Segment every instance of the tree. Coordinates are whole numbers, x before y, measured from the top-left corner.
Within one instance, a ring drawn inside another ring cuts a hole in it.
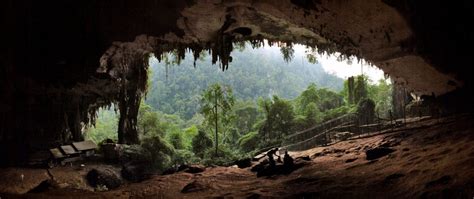
[[[233,121],[233,126],[236,128],[240,135],[242,135],[252,131],[252,128],[255,123],[257,119],[258,114],[258,110],[253,102],[246,101],[244,102],[236,103],[236,105],[233,111],[235,113],[233,113],[236,119],[234,120]]]
[[[215,154],[217,157],[218,149],[218,142],[219,122],[223,125],[230,123],[232,116],[228,113],[230,113],[234,104],[234,99],[231,87],[222,86],[218,83],[211,85],[208,89],[203,92],[202,97],[201,103],[202,105],[201,112],[204,116],[208,125],[214,127],[215,131]]]
[[[354,77],[352,76],[348,78],[347,83],[344,88],[347,88],[348,99],[349,104],[353,104],[355,103],[354,94],[354,90],[355,84]],[[347,87],[346,86],[347,84]]]
[[[291,99],[296,97],[307,87],[309,83],[314,82],[321,87],[326,87],[337,91],[341,89],[343,80],[334,75],[327,73],[320,64],[315,64],[304,58],[305,54],[295,50],[292,61],[286,62],[282,57],[280,49],[276,46],[268,48],[253,49],[250,45],[246,44],[245,51],[234,50],[232,53],[233,61],[226,72],[218,71],[211,63],[212,56],[201,56],[196,62],[196,67],[193,67],[194,60],[192,52],[187,52],[186,57],[179,65],[173,66],[167,64],[178,64],[172,61],[174,54],[170,54],[167,61],[164,57],[160,63],[154,58],[150,60],[150,64],[153,74],[150,79],[154,82],[150,85],[146,100],[154,109],[169,114],[176,114],[187,121],[200,111],[200,105],[201,91],[207,88],[214,82],[224,82],[232,87],[235,98],[245,100],[255,100],[260,96],[268,96],[277,95],[286,99]],[[284,51],[290,55],[290,49]],[[203,52],[203,54],[207,54],[207,51]]]
[[[311,103],[315,103],[317,104],[319,100],[318,90],[316,86],[316,84],[312,83],[300,94],[296,100],[297,108],[298,106],[297,110],[300,114],[304,114],[306,111],[308,107],[307,106]]]
[[[211,146],[212,146],[212,141],[204,131],[200,130],[199,130],[197,135],[192,139],[192,150],[198,157],[203,158],[206,150]]]
[[[176,149],[183,149],[184,147],[183,137],[181,133],[179,132],[173,132],[169,134],[169,141],[172,146]]]
[[[388,81],[382,79],[378,81],[378,84],[369,86],[369,98],[374,100],[374,101],[376,105],[376,113],[379,114],[384,117],[389,117],[389,112],[392,108],[392,85],[386,82]]]
[[[273,103],[270,111],[270,115],[269,115],[272,119],[271,129],[275,137],[277,137],[281,139],[283,135],[287,135],[291,130],[293,126],[293,120],[295,116],[294,110],[293,107],[289,101],[280,98],[274,95],[273,99]]]
[[[314,125],[318,122],[318,117],[320,117],[320,113],[319,109],[314,102],[312,102],[307,105],[307,108],[304,114],[306,122],[305,120],[305,122],[307,127],[310,127]]]
[[[367,91],[368,83],[368,77],[363,75],[359,75],[358,77],[357,75],[357,79],[355,83],[354,94],[354,103],[356,103],[356,105],[360,101],[367,98],[368,96],[368,89]]]
[[[317,100],[317,104],[320,111],[324,112],[331,109],[337,108],[343,105],[344,104],[343,97],[343,96],[325,88],[321,88],[323,89],[318,89],[317,92],[318,99]]]
[[[143,101],[142,102],[139,109],[137,121],[138,123],[138,132],[143,135],[146,135],[151,132],[155,133],[158,135],[163,136],[164,132],[159,127],[159,117],[157,112],[153,111],[153,108],[149,105]]]
[[[267,99],[259,99],[259,105],[265,114],[265,118],[262,123],[259,131],[264,139],[266,138],[267,144],[276,144],[280,142],[283,135],[287,135],[291,131],[293,127],[295,115],[293,107],[289,101],[281,99],[277,96],[273,96],[273,98],[271,101]]]
[[[246,152],[249,152],[256,149],[258,147],[259,139],[258,132],[250,132],[245,135],[239,138],[238,143],[239,144],[241,149]]]

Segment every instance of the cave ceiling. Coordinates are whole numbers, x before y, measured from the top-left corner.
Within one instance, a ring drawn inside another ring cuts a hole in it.
[[[344,56],[353,56],[364,59],[380,68],[397,83],[402,84],[415,93],[427,95],[441,95],[463,86],[464,79],[448,66],[436,62],[430,54],[424,54],[416,49],[427,45],[416,40],[418,35],[409,17],[414,17],[404,12],[407,6],[398,6],[382,1],[364,1],[360,0],[342,1],[312,1],[308,0],[276,1],[187,1],[182,4],[171,17],[164,17],[152,13],[161,13],[163,8],[159,5],[142,10],[144,16],[135,18],[147,18],[143,21],[136,21],[144,26],[145,31],[137,31],[134,39],[117,39],[102,57],[103,63],[109,59],[117,59],[122,56],[123,51],[139,51],[143,54],[150,52],[160,53],[176,46],[189,47],[194,50],[211,49],[225,66],[228,62],[231,49],[225,42],[243,40],[256,40],[267,39],[271,41],[280,41],[304,44],[316,48],[321,52],[329,53],[340,52]],[[170,31],[156,31],[146,27],[166,23],[165,27]],[[122,38],[116,35],[115,30],[111,30],[113,37]],[[130,27],[117,25],[124,29]],[[163,20],[167,22],[154,23]],[[451,38],[435,38],[439,39],[453,39]]]

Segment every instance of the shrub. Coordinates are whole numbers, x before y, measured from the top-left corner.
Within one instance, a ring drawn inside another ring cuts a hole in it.
[[[151,158],[147,157],[145,150],[139,145],[121,145],[120,152],[120,162],[122,163],[133,162],[137,162],[146,161],[151,162]]]
[[[151,136],[149,137],[145,137],[142,141],[141,147],[143,148],[143,154],[145,155],[146,159],[150,161],[151,163],[151,167],[155,169],[162,170],[165,168],[169,167],[171,164],[171,157],[174,153],[175,152],[171,144],[170,144],[163,139],[159,136]]]
[[[199,160],[195,155],[194,153],[188,150],[184,149],[179,149],[181,150],[176,150],[174,155],[173,158],[173,163],[176,165],[186,164],[191,163],[198,162]]]
[[[218,147],[217,157],[215,154],[215,148],[212,147],[207,149],[204,154],[203,163],[204,164],[209,166],[214,165],[224,166],[228,166],[232,165],[235,161],[243,157],[244,155],[237,150],[233,150],[232,148],[225,144],[220,144]]]
[[[322,120],[326,121],[342,116],[348,113],[352,113],[356,112],[356,107],[354,106],[342,106],[337,108],[331,109],[325,112],[324,119]]]
[[[196,136],[192,139],[192,150],[197,157],[203,158],[206,150],[212,147],[213,142],[205,132],[200,130]]]
[[[171,132],[168,137],[168,139],[172,146],[176,149],[183,149],[184,147],[183,137],[181,133],[179,132]]]
[[[259,142],[259,139],[258,132],[250,132],[245,135],[241,137],[238,141],[238,143],[240,147],[243,151],[248,152],[255,150],[258,146]]]

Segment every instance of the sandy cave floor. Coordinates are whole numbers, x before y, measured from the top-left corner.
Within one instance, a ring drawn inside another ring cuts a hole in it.
[[[340,142],[326,147],[319,147],[304,151],[290,153],[293,157],[308,156],[312,159],[307,165],[287,175],[279,175],[268,177],[258,177],[248,169],[241,169],[234,167],[219,167],[207,168],[204,172],[195,174],[181,172],[169,175],[157,175],[143,182],[126,184],[116,189],[103,192],[95,192],[88,186],[84,177],[88,170],[95,167],[108,167],[116,169],[112,166],[97,164],[89,164],[84,168],[72,166],[56,167],[50,170],[58,183],[58,188],[35,194],[23,194],[49,177],[45,169],[17,168],[8,168],[0,169],[0,198],[168,198],[334,198],[474,198],[474,118],[468,115],[437,119],[430,119],[419,121],[397,129],[393,132]],[[391,147],[395,152],[375,160],[367,161],[365,151],[380,146]],[[195,192],[181,193],[182,188],[193,181],[198,187]],[[21,174],[25,175],[22,182]]]

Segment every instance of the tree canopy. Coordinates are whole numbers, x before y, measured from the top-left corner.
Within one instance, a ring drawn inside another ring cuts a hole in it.
[[[151,164],[160,170],[174,164],[197,162],[205,164],[226,164],[242,157],[246,157],[263,148],[276,146],[280,146],[288,135],[303,130],[348,113],[369,113],[370,117],[361,119],[360,123],[366,123],[375,116],[385,117],[391,107],[392,85],[384,80],[374,83],[369,80],[367,76],[356,76],[344,81],[325,72],[317,62],[316,58],[298,60],[299,55],[288,45],[275,52],[251,49],[244,43],[238,46],[240,50],[233,52],[234,61],[230,64],[236,64],[223,73],[211,64],[208,56],[203,54],[194,67],[193,60],[172,59],[175,54],[163,57],[163,63],[151,61],[152,67],[147,99],[142,101],[138,113],[137,128],[141,144],[129,147],[130,151],[138,151],[150,160]],[[117,140],[117,114],[111,109],[102,109],[99,113],[95,128],[91,127],[87,129],[87,138],[99,143],[107,138]]]
[[[201,112],[204,116],[206,125],[214,128],[215,132],[215,153],[216,157],[218,152],[219,134],[219,126],[222,129],[227,126],[231,122],[232,118],[230,113],[233,107],[234,103],[234,98],[231,87],[226,86],[222,86],[219,84],[213,84],[206,90],[202,94],[202,99],[201,101],[202,105]]]

